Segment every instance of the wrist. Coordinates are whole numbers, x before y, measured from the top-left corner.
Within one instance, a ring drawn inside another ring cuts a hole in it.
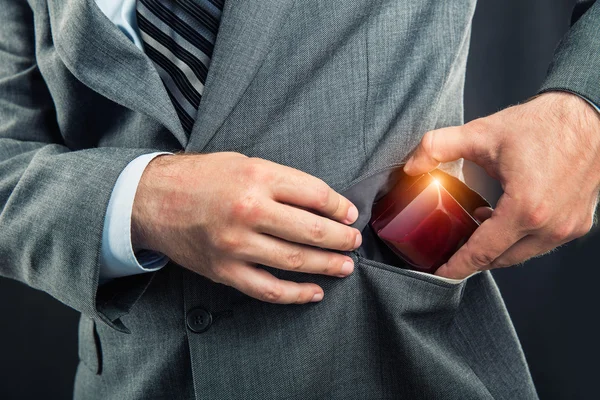
[[[146,167],[138,184],[132,209],[131,220],[131,241],[134,251],[145,250],[149,250],[161,252],[161,246],[157,239],[161,236],[154,233],[160,231],[159,223],[162,212],[161,208],[161,204],[165,204],[165,179],[167,176],[163,171],[169,160],[174,155],[166,154],[154,158]]]
[[[537,103],[542,113],[548,113],[549,119],[560,125],[578,135],[590,135],[591,141],[600,140],[600,114],[596,108],[589,102],[578,94],[566,91],[557,90],[541,93],[531,98],[527,102]]]

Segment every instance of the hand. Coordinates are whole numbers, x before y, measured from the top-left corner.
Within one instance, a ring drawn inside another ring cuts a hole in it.
[[[548,92],[526,103],[509,108],[485,118],[476,120],[462,126],[445,128],[427,132],[404,169],[407,174],[414,175],[425,173],[437,167],[440,163],[465,158],[473,161],[485,169],[488,174],[501,182],[504,192],[494,209],[477,209],[477,219],[485,220],[466,243],[435,274],[444,277],[462,279],[477,271],[509,266],[546,253],[558,246],[587,233],[592,228],[600,185],[600,120],[598,112],[589,104],[577,96],[566,92]]]
[[[250,158],[238,153],[225,152],[208,154],[159,156],[150,163],[144,172],[136,193],[132,215],[132,241],[135,247],[161,252],[175,262],[216,282],[231,286],[248,295],[264,301],[276,303],[306,303],[323,299],[323,290],[316,284],[291,282],[278,279],[263,269],[255,267],[257,263],[280,269],[342,277],[349,275],[354,268],[352,258],[323,249],[352,250],[360,246],[362,239],[359,230],[343,225],[352,223],[358,218],[358,211],[352,203],[334,191],[322,180],[295,169],[257,158]]]

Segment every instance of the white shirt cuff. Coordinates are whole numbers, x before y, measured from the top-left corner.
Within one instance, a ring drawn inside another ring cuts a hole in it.
[[[169,260],[166,256],[160,253],[149,251],[141,251],[136,255],[133,250],[131,239],[131,217],[133,205],[137,188],[143,173],[149,162],[156,157],[163,154],[173,154],[165,152],[157,152],[140,156],[129,163],[119,176],[111,194],[105,218],[100,258],[100,284],[104,283],[111,279],[138,274],[155,271],[165,266]]]

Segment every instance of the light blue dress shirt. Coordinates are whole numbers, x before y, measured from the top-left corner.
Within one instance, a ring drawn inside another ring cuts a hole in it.
[[[96,0],[97,5],[110,21],[114,23],[137,47],[143,50],[143,45],[138,31],[136,15],[136,8],[137,0]]]
[[[148,163],[157,156],[166,153],[152,153],[138,157],[129,163],[119,176],[111,194],[104,222],[102,244],[100,258],[100,283],[104,283],[111,279],[158,270],[168,263],[168,258],[160,253],[145,251],[135,254],[133,248],[131,240],[131,217],[136,190],[142,175]]]
[[[153,153],[138,157],[129,163],[119,176],[112,193],[108,206],[105,220],[100,260],[100,282],[103,283],[111,279],[158,270],[168,263],[168,258],[160,253],[148,252],[142,252],[135,254],[132,246],[130,230],[131,226],[131,216],[135,194],[144,169],[153,158],[163,153]],[[95,0],[97,5],[102,11],[137,47],[143,50],[143,45],[136,22],[136,0]],[[600,112],[600,108],[584,97],[584,99]]]
[[[170,259],[159,253],[146,251],[134,253],[131,238],[131,216],[136,190],[144,170],[150,161],[157,156],[165,153],[160,152],[143,155],[130,162],[119,176],[111,194],[104,223],[100,260],[100,284],[115,278],[149,272],[158,270],[167,264]],[[102,12],[142,51],[143,46],[137,26],[136,17],[136,0],[95,0]]]

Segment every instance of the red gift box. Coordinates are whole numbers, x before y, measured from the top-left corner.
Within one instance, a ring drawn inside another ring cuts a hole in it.
[[[433,273],[442,265],[464,244],[479,225],[478,221],[473,216],[474,209],[490,205],[487,201],[461,181],[439,170],[415,177],[404,175],[388,193],[374,203],[370,222],[371,226],[384,243],[416,270],[429,273]]]

